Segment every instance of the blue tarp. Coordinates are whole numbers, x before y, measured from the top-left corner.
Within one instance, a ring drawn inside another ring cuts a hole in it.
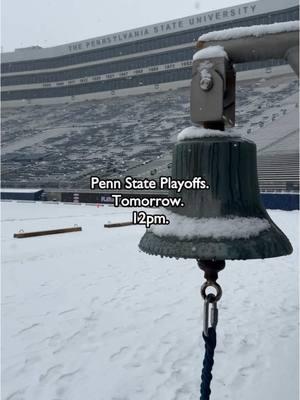
[[[1,195],[1,199],[12,200],[29,200],[34,201],[41,200],[41,197],[44,191],[43,189],[18,189],[10,188],[12,189],[5,188],[1,188],[0,191]]]
[[[266,209],[272,209],[291,210],[295,210],[299,209],[299,193],[261,193],[261,195],[264,205]]]

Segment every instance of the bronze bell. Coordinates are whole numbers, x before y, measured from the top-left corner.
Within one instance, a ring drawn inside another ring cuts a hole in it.
[[[189,134],[182,135],[173,152],[172,179],[191,180],[195,177],[200,177],[205,179],[209,187],[205,189],[190,190],[184,189],[179,194],[175,191],[170,191],[170,197],[180,196],[185,206],[166,210],[166,214],[170,222],[169,225],[152,225],[146,232],[140,241],[139,248],[149,254],[173,257],[194,258],[200,260],[214,262],[218,260],[267,258],[287,255],[292,252],[292,247],[288,239],[270,218],[261,201],[258,182],[255,143],[231,133],[224,132],[225,126],[234,126],[235,116],[235,83],[236,79],[233,60],[236,55],[236,49],[229,40],[226,49],[214,42],[210,48],[202,48],[207,45],[200,42],[201,50],[194,54],[193,59],[191,90],[191,120],[196,126],[190,128]]]
[[[257,174],[256,157],[256,145],[252,141],[239,137],[226,136],[226,132],[220,132],[219,136],[206,136],[199,138],[186,139],[176,143],[173,153],[172,174],[173,179],[192,179],[200,176],[208,182],[209,189],[185,190],[178,194],[175,190],[170,192],[171,197],[181,197],[185,206],[166,210],[166,214],[170,221],[169,225],[152,226],[146,231],[139,244],[140,249],[149,254],[180,258],[194,258],[204,260],[248,259],[276,257],[291,254],[292,246],[287,238],[271,219],[263,206],[260,196]]]

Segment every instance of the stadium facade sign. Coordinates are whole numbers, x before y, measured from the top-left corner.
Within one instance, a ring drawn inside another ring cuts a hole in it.
[[[80,51],[100,47],[104,45],[112,45],[124,42],[130,40],[136,40],[163,34],[172,33],[180,30],[184,30],[209,24],[214,24],[226,20],[239,17],[242,18],[248,16],[254,15],[257,7],[257,3],[250,3],[250,5],[232,7],[185,18],[138,29],[133,30],[89,40],[82,42],[73,43],[68,46],[69,52]]]
[[[28,104],[48,104],[108,98],[112,96],[125,96],[133,94],[142,94],[184,87],[190,85],[192,57],[195,50],[194,43],[202,33],[234,27],[267,24],[286,21],[294,21],[299,19],[299,7],[298,0],[260,0],[173,20],[99,37],[53,47],[43,48],[36,46],[17,50],[7,53],[2,53],[1,67],[2,71],[1,84],[2,106],[22,106]],[[241,69],[254,69],[282,65],[281,60],[270,60],[265,62],[243,65]]]
[[[15,51],[2,53],[2,62],[14,62],[62,56],[68,54],[77,53],[99,48],[111,46],[153,37],[157,37],[165,34],[169,34],[199,27],[203,27],[248,18],[292,7],[299,6],[298,0],[260,0],[234,6],[173,20],[121,32],[57,46],[44,48],[37,46],[16,49]]]

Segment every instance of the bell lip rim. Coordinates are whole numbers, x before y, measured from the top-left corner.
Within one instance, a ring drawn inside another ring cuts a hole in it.
[[[243,258],[242,257],[238,258],[226,258],[222,257],[206,258],[202,256],[183,256],[173,255],[161,254],[148,251],[145,250],[139,246],[140,250],[144,252],[145,254],[153,256],[159,256],[163,258],[171,258],[178,259],[193,260],[191,259],[197,260],[201,258],[201,260],[206,261],[212,261],[210,260],[219,261],[238,261],[259,260],[264,260],[274,258],[284,257],[289,256],[293,253],[293,249],[288,253],[269,256],[263,257],[259,256]]]
[[[189,138],[181,140],[177,140],[175,144],[175,147],[182,144],[187,143],[195,142],[197,143],[205,141],[206,142],[211,142],[215,141],[220,142],[234,142],[238,141],[240,142],[244,142],[256,145],[256,143],[252,140],[244,137],[240,135],[238,136],[227,136],[226,136],[225,132],[224,135],[216,136],[218,135],[198,137],[193,138]]]
[[[266,259],[287,256],[293,253],[293,247],[286,235],[274,224],[273,229],[269,229],[261,232],[259,235],[250,237],[249,239],[233,239],[232,241],[229,239],[217,239],[213,240],[211,237],[207,237],[205,241],[203,238],[198,239],[203,245],[208,242],[217,245],[223,242],[223,246],[231,242],[237,242],[241,245],[255,239],[261,240],[261,235],[271,234],[275,239],[279,234],[283,235],[285,244],[281,248],[281,252],[272,254],[269,250],[270,255],[259,255],[257,251],[251,251],[251,246],[250,248],[246,246],[248,256],[244,257],[225,258],[227,257],[215,256],[211,257],[195,254],[178,255],[171,251],[169,251],[158,253],[153,250],[148,246],[142,245],[146,234],[149,238],[149,235],[157,241],[159,241],[162,249],[164,243],[166,247],[171,243],[168,241],[176,239],[171,245],[179,247],[183,243],[188,243],[192,244],[194,240],[180,240],[174,236],[167,236],[161,237],[147,230],[140,241],[138,246],[140,250],[150,255],[154,255],[171,258],[196,259],[210,260],[214,259],[219,261],[222,260],[239,260],[262,259]],[[245,251],[245,247],[239,247],[240,252]],[[268,251],[264,252],[268,254]]]

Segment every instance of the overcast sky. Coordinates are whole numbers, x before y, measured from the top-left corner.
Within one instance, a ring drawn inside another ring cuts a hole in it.
[[[1,41],[2,51],[11,51],[16,48],[37,45],[47,47],[85,39],[121,31],[168,20],[175,19],[211,10],[248,2],[248,0],[213,0],[207,1],[199,0],[69,0],[1,0]]]

